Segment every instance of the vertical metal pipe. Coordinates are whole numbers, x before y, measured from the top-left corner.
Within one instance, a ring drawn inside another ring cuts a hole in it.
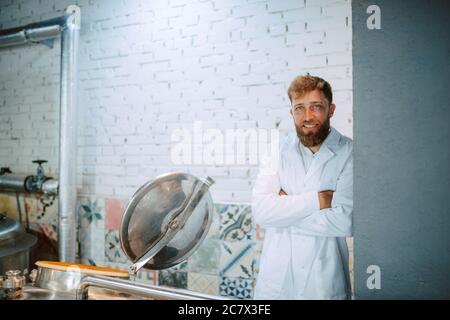
[[[67,19],[66,24],[63,28],[61,38],[61,70],[60,93],[60,139],[59,162],[59,219],[58,232],[59,260],[65,262],[74,262],[76,257],[76,200],[77,192],[76,187],[77,161],[77,120],[76,97],[77,69],[77,61],[78,43],[80,24],[80,9],[76,6],[70,6],[66,9]]]

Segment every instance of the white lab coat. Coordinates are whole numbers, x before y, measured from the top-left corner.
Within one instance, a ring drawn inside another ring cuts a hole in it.
[[[262,161],[259,173],[253,190],[252,211],[254,221],[265,229],[265,235],[254,296],[255,299],[350,299],[351,291],[348,264],[348,250],[345,238],[352,235],[353,189],[353,163],[352,140],[342,135],[331,127],[331,131],[316,153],[307,173],[305,171],[298,144],[299,140],[294,132],[281,143],[278,157]],[[323,190],[334,190],[332,208],[320,210],[317,192]],[[277,195],[281,187],[288,195],[286,196]]]

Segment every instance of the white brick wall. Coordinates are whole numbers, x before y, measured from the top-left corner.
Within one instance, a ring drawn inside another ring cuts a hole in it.
[[[170,161],[171,133],[178,127],[192,128],[194,120],[203,120],[203,128],[214,127],[223,130],[237,128],[256,128],[292,130],[292,121],[289,115],[286,89],[294,76],[307,72],[324,77],[329,80],[334,89],[337,108],[332,124],[345,135],[352,136],[351,0],[267,0],[263,1],[227,0],[199,1],[195,0],[65,1],[48,0],[18,1],[0,1],[0,28],[4,29],[61,15],[67,5],[75,3],[81,7],[82,23],[80,38],[78,99],[79,117],[79,154],[77,167],[79,174],[79,194],[128,197],[144,182],[168,171],[186,171],[199,176],[211,175],[217,182],[212,188],[214,201],[249,202],[253,183],[257,170],[256,166],[176,166]],[[57,175],[58,148],[59,68],[59,40],[52,49],[39,45],[0,49],[0,166],[9,166],[15,171],[35,171],[32,159],[43,158],[51,162],[46,167],[50,174]]]

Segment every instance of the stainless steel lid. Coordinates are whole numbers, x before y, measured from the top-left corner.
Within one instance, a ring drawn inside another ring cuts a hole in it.
[[[211,196],[208,189],[214,182],[210,177],[202,181],[191,175],[184,173],[170,173],[161,176],[141,187],[133,196],[126,208],[121,222],[120,233],[121,248],[132,262],[131,271],[135,272],[144,266],[149,269],[158,270],[171,267],[187,259],[201,243],[205,237],[212,221],[213,205]]]
[[[37,242],[37,238],[30,234],[26,233],[25,229],[21,223],[8,217],[4,214],[0,213],[0,257],[7,256],[14,254],[14,253],[29,249],[31,247]]]

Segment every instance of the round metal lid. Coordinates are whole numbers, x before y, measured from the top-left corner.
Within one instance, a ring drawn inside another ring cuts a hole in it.
[[[120,240],[123,251],[134,264],[131,268],[134,272],[143,266],[149,269],[158,270],[168,268],[180,263],[188,258],[202,242],[206,235],[212,222],[213,204],[208,188],[214,181],[208,177],[204,182],[193,176],[185,173],[169,173],[158,177],[152,181],[147,183],[137,190],[129,202],[122,218],[120,229]]]

